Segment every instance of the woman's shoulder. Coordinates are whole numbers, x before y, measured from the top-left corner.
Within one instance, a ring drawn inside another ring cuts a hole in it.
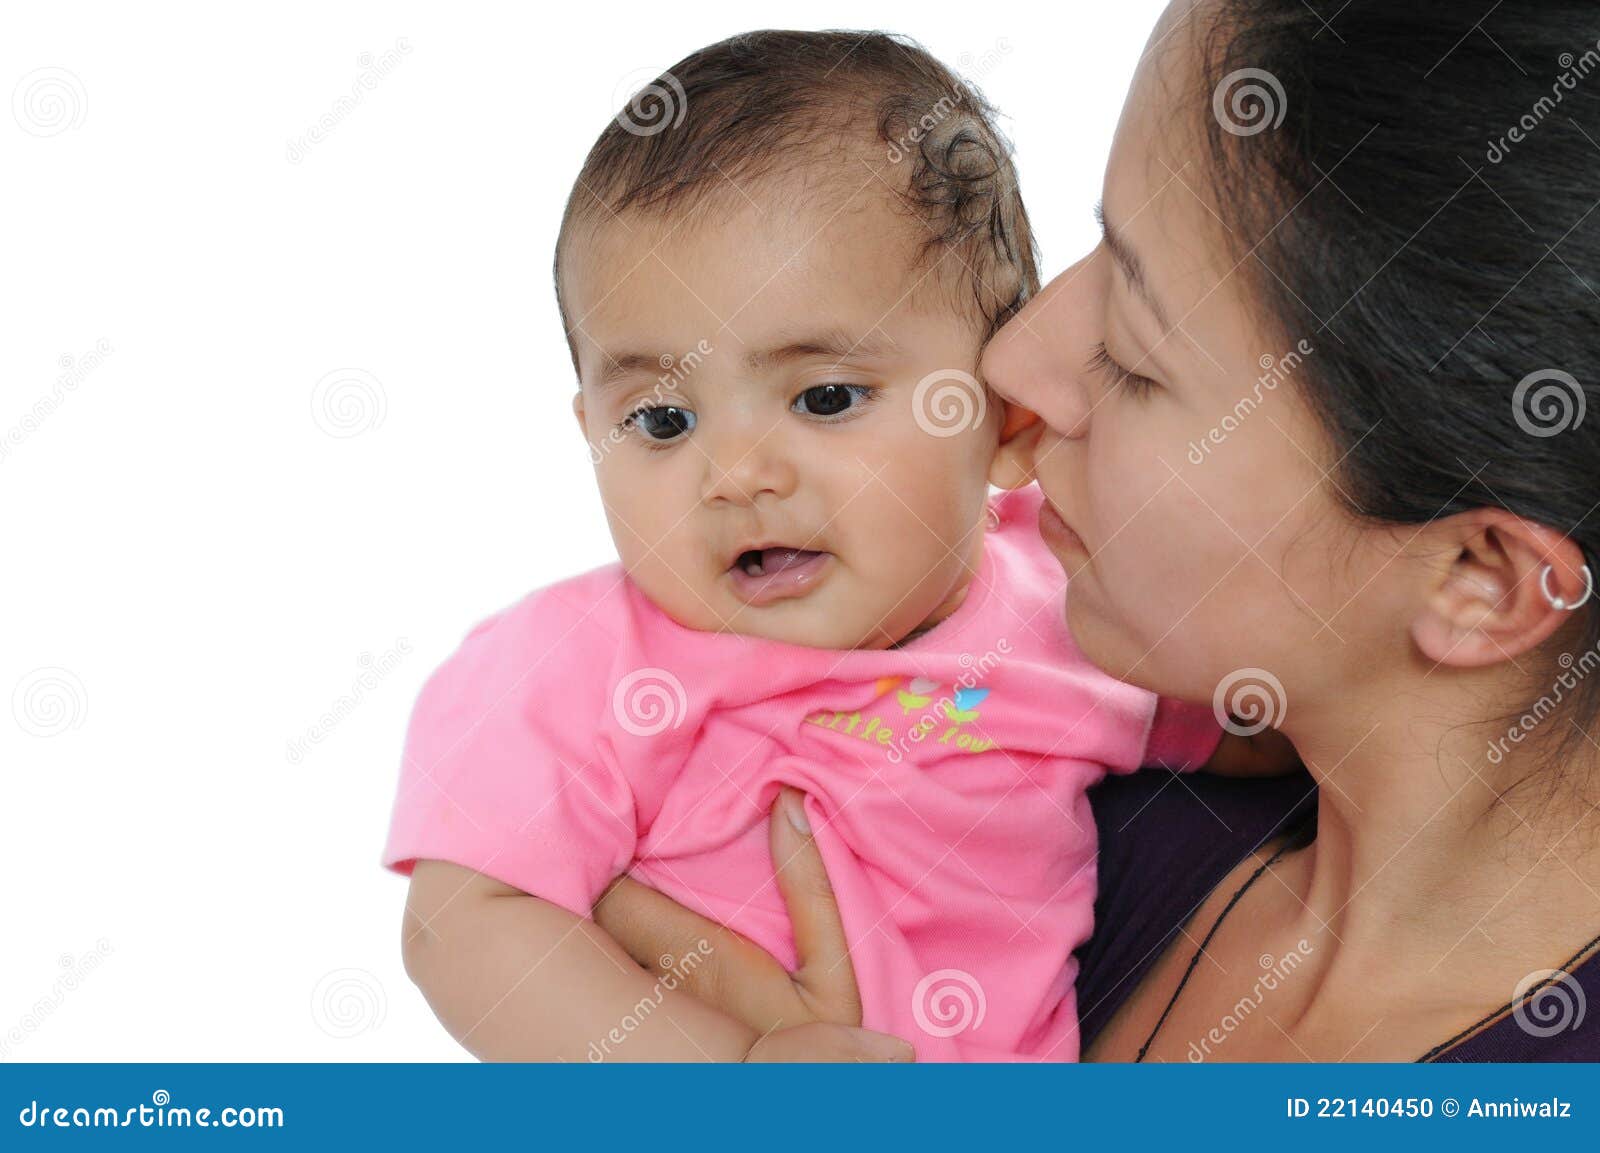
[[[1215,887],[1251,853],[1293,831],[1302,832],[1315,817],[1316,787],[1307,773],[1267,779],[1229,779],[1203,773],[1179,775],[1154,770],[1105,780],[1089,793],[1100,838],[1099,881],[1093,936],[1077,951],[1080,964],[1077,988],[1083,1046],[1088,1048]],[[1514,1004],[1488,1016],[1419,1059],[1444,1062],[1600,1061],[1600,1014],[1590,1015],[1590,1005],[1600,1005],[1600,943],[1598,939],[1558,968],[1528,976]]]
[[[1316,786],[1306,772],[1268,779],[1225,778],[1204,773],[1178,774],[1153,769],[1126,776],[1110,776],[1089,793],[1100,840],[1094,935],[1078,950],[1077,994],[1083,1046],[1088,1046],[1163,953],[1171,940],[1220,881],[1257,848],[1301,826],[1315,814]]]

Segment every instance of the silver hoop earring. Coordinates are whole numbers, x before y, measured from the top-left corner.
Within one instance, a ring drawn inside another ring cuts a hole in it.
[[[1553,593],[1549,583],[1553,573],[1553,565],[1547,564],[1541,572],[1540,584],[1543,594],[1552,607],[1559,611],[1574,611],[1587,603],[1593,594],[1594,584],[1592,573],[1588,565],[1584,563],[1582,570],[1585,582],[1585,590],[1583,596],[1574,603],[1569,604],[1561,597]]]

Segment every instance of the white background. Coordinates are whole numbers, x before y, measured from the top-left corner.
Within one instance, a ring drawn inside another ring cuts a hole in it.
[[[465,1060],[404,975],[398,944],[404,882],[378,867],[409,705],[426,676],[475,621],[540,585],[613,560],[584,445],[567,408],[574,384],[548,277],[563,200],[587,148],[631,88],[701,45],[756,27],[875,27],[907,33],[976,80],[1007,116],[1048,275],[1093,244],[1091,211],[1118,109],[1159,0],[1016,6],[926,2],[627,4],[577,5],[271,4],[249,16],[206,5],[14,5],[0,15],[0,85],[14,100],[1,119],[0,520],[0,925],[0,1060]],[[362,99],[320,143],[290,147],[354,88]],[[368,91],[356,79],[401,40],[411,49]],[[366,374],[329,409],[316,407],[344,368]],[[360,700],[314,743],[307,735],[343,696]]]

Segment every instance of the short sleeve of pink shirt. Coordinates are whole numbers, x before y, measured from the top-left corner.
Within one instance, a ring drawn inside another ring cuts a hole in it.
[[[463,865],[586,916],[605,884],[626,869],[636,846],[635,787],[622,776],[604,733],[610,654],[616,651],[625,622],[620,569],[612,567],[540,591],[477,626],[426,683],[412,712],[384,863],[408,875],[417,859],[435,859]]]
[[[1162,697],[1157,704],[1143,760],[1146,765],[1155,765],[1181,772],[1198,770],[1207,762],[1215,751],[1223,733],[1211,708]]]

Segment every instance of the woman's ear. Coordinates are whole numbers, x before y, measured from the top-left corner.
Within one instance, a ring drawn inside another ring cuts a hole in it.
[[[1009,401],[1004,401],[1004,418],[1000,432],[1000,441],[989,470],[989,480],[992,485],[1004,489],[1015,489],[1024,487],[1034,481],[1033,466],[1035,449],[1045,426],[1038,416],[1030,410]]]
[[[1573,613],[1553,603],[1552,596],[1568,606],[1580,602],[1591,585],[1581,550],[1567,536],[1501,509],[1480,509],[1438,522],[1448,556],[1412,625],[1412,636],[1422,653],[1434,663],[1464,668],[1480,667],[1512,660],[1534,649],[1571,620]]]

